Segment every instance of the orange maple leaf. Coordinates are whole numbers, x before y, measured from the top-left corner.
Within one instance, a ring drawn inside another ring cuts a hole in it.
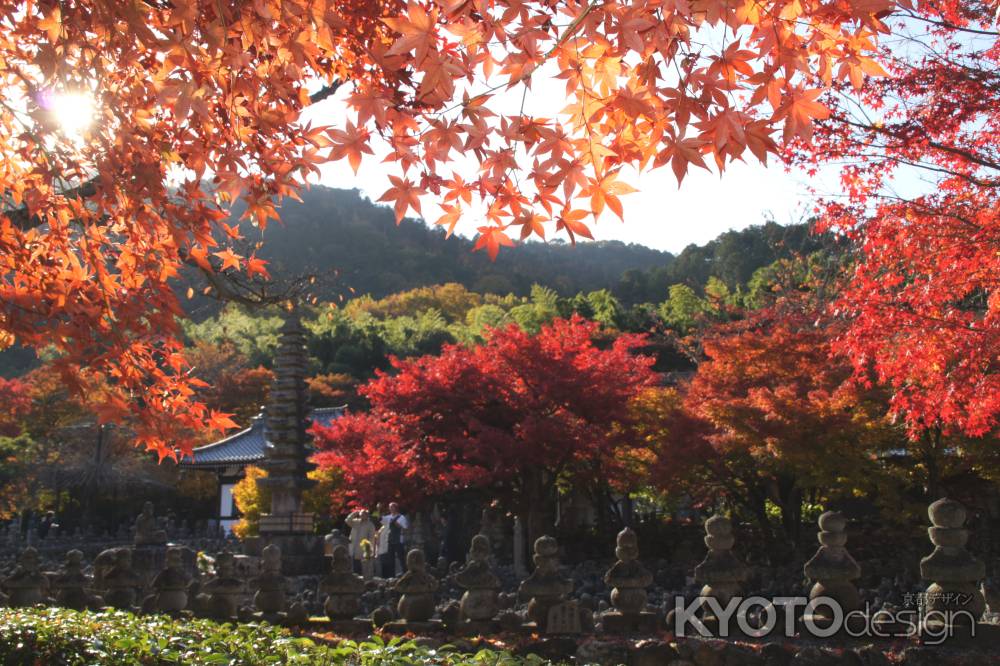
[[[379,199],[379,201],[394,202],[394,209],[396,216],[396,223],[400,223],[408,208],[411,208],[418,213],[420,213],[419,189],[408,179],[392,176],[388,177],[393,186],[386,191]]]
[[[330,156],[331,160],[340,160],[346,156],[355,174],[357,174],[363,154],[373,154],[372,150],[368,145],[369,132],[356,126],[348,120],[345,130],[329,129],[328,134],[332,142]]]
[[[380,19],[387,25],[402,36],[394,42],[392,47],[388,50],[387,55],[399,55],[415,51],[415,59],[418,64],[422,62],[431,48],[435,43],[435,30],[438,14],[437,9],[433,8],[429,13],[417,3],[412,1],[407,4],[407,17],[390,17]]]
[[[216,430],[222,431],[234,429],[239,427],[237,423],[231,419],[232,414],[222,412],[215,410],[211,410],[209,415],[208,422],[210,428]]]
[[[447,227],[446,239],[451,236],[455,227],[460,219],[462,211],[458,205],[444,204],[441,206],[445,213],[434,224]]]
[[[221,270],[225,270],[228,268],[239,269],[242,256],[233,252],[231,248],[227,248],[223,251],[215,252],[212,254],[222,260]]]
[[[199,246],[195,246],[190,249],[188,254],[196,263],[201,268],[208,271],[212,271],[212,267],[208,260],[208,251],[203,247]]]
[[[784,132],[784,138],[786,142],[796,135],[808,142],[812,135],[812,119],[826,119],[831,113],[826,106],[816,100],[823,93],[823,89],[806,89],[802,87],[797,87],[786,98],[775,112],[772,120],[785,119]]]
[[[557,218],[557,230],[565,229],[571,240],[575,245],[575,236],[579,235],[593,240],[593,236],[587,225],[582,222],[585,217],[591,214],[590,212],[582,209],[576,209],[572,210],[564,210],[562,214]]]
[[[584,195],[589,194],[591,199],[591,206],[595,219],[603,210],[605,205],[613,211],[623,221],[623,207],[618,195],[636,192],[636,188],[626,183],[617,180],[618,172],[609,172],[598,180],[593,181],[592,185],[585,190]]]
[[[251,255],[246,262],[246,272],[248,276],[260,275],[266,279],[270,279],[270,276],[266,266],[268,262],[253,255]]]
[[[501,227],[490,226],[478,227],[479,235],[473,250],[480,250],[485,248],[492,261],[495,260],[501,246],[514,247],[514,242],[509,238]]]

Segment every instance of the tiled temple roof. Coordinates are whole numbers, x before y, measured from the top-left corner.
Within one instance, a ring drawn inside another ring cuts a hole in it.
[[[233,465],[243,466],[262,461],[265,456],[265,416],[261,414],[254,417],[250,427],[211,444],[195,448],[190,456],[183,458],[179,464],[185,467],[217,467]],[[344,413],[346,406],[312,409],[310,418],[314,424],[327,425]]]

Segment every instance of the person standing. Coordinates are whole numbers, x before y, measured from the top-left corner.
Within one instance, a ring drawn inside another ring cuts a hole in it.
[[[389,505],[389,512],[381,517],[384,529],[383,534],[386,538],[388,547],[383,564],[383,577],[390,578],[395,576],[396,558],[400,560],[402,571],[406,572],[406,558],[404,530],[410,528],[406,516],[399,511],[399,505],[392,501]]]
[[[345,521],[346,525],[350,528],[350,542],[348,546],[349,554],[353,561],[354,572],[358,574],[362,574],[362,565],[363,551],[362,542],[367,541],[371,548],[375,549],[375,528],[366,509],[360,509],[349,514]]]

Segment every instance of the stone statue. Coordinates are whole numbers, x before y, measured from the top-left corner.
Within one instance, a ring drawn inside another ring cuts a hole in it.
[[[566,597],[573,589],[572,581],[561,576],[558,570],[558,544],[552,536],[542,536],[535,541],[533,559],[536,569],[520,585],[518,593],[521,599],[529,599],[527,610],[528,618],[536,623],[539,630],[543,632],[548,630],[549,611],[564,602]]]
[[[91,585],[91,578],[83,573],[83,553],[78,549],[67,551],[63,568],[53,580],[53,586],[56,590],[55,601],[60,606],[76,610],[83,610],[96,605],[94,597],[86,591]]]
[[[852,581],[861,575],[860,567],[845,548],[847,537],[846,531],[847,519],[842,513],[829,511],[822,514],[818,520],[820,531],[818,535],[820,547],[815,555],[804,566],[803,570],[806,577],[814,583],[809,595],[810,599],[828,597],[838,602],[844,613],[860,609],[861,603],[859,593]],[[816,610],[820,612],[828,610],[826,605],[820,605]]]
[[[699,596],[715,598],[723,609],[729,604],[730,600],[740,592],[741,585],[748,576],[747,568],[731,551],[735,542],[731,521],[724,516],[712,516],[705,523],[706,536],[704,540],[708,550],[706,557],[694,570],[695,581],[704,584]],[[702,619],[710,622],[717,619],[707,613]]]
[[[966,508],[958,502],[948,499],[940,499],[929,506],[928,514],[933,526],[928,529],[929,538],[935,547],[934,551],[920,562],[921,577],[931,583],[926,591],[926,611],[938,617],[943,613],[950,613],[951,623],[972,625],[980,619],[985,609],[985,601],[977,583],[985,577],[985,565],[965,548],[969,532],[963,528],[966,518]]]
[[[438,580],[426,571],[426,562],[424,554],[421,550],[414,549],[409,551],[406,559],[407,571],[394,582],[392,589],[402,594],[397,607],[399,615],[405,622],[423,622],[428,620],[433,616],[435,609],[435,603],[434,594],[438,588]]]
[[[103,574],[103,582],[105,591],[104,600],[107,605],[118,609],[127,610],[132,608],[135,604],[136,590],[141,588],[143,584],[141,579],[132,567],[132,554],[129,548],[120,548],[115,551],[115,564]]]
[[[350,539],[343,535],[339,529],[333,528],[324,538],[324,555],[331,556],[335,547],[339,545],[349,546],[350,542]]]
[[[118,548],[109,548],[100,552],[94,560],[93,565],[93,588],[97,590],[104,590],[106,586],[105,587],[104,576],[116,566]]]
[[[458,585],[466,590],[461,599],[460,606],[462,619],[468,621],[489,621],[499,612],[497,596],[501,586],[499,578],[493,572],[489,563],[491,549],[488,537],[481,533],[473,537],[465,566],[456,574],[454,580]]]
[[[198,597],[198,605],[203,613],[215,619],[230,619],[236,617],[244,586],[242,581],[235,575],[235,564],[233,554],[225,550],[215,557],[215,575],[208,579],[202,586],[202,592]]]
[[[646,588],[653,583],[653,576],[638,560],[638,539],[636,533],[627,527],[617,534],[616,553],[617,562],[604,575],[605,584],[612,588],[610,599],[614,610],[604,613],[603,618],[605,631],[616,632],[639,629],[640,616],[646,608],[647,596]],[[643,625],[656,624],[655,617],[649,613]]]
[[[6,591],[8,598],[7,603],[12,607],[26,607],[47,602],[44,591],[47,586],[47,580],[40,570],[38,552],[30,547],[23,550],[18,558],[18,562],[11,574],[2,581],[2,588]]]
[[[181,548],[171,547],[166,550],[166,559],[164,567],[154,578],[151,585],[154,592],[152,602],[152,611],[166,613],[176,613],[185,609],[188,601],[187,590],[192,577],[183,569]]]
[[[361,576],[353,573],[353,565],[347,547],[343,545],[336,545],[332,551],[331,570],[321,582],[319,589],[320,593],[326,596],[324,607],[326,615],[332,620],[351,619],[361,611],[360,598],[365,589],[365,583]]]
[[[281,569],[281,549],[272,543],[262,550],[261,572],[251,583],[257,590],[253,600],[257,609],[267,615],[273,615],[285,611],[286,595],[286,582]]]
[[[137,545],[160,545],[166,543],[167,539],[165,531],[158,528],[157,522],[154,513],[153,503],[149,501],[144,503],[142,512],[137,518],[134,525],[134,543]]]

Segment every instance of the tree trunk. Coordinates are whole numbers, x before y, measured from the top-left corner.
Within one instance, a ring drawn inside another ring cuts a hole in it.
[[[531,469],[524,473],[524,506],[522,511],[527,537],[527,545],[529,552],[533,552],[534,542],[542,536],[553,533],[554,527],[546,516],[546,507],[548,499],[546,495],[541,470]]]

